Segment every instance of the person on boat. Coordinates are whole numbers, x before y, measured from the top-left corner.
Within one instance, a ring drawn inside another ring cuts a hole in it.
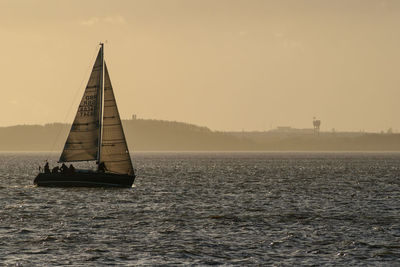
[[[59,167],[57,166],[52,169],[52,173],[58,173],[59,171]]]
[[[107,171],[107,169],[104,162],[101,162],[98,166],[98,172],[105,173],[103,172]]]
[[[70,163],[69,170],[72,174],[73,173],[75,172],[75,167],[71,164]]]
[[[61,171],[61,173],[66,173],[70,170],[69,169],[63,162],[62,165],[60,169]]]
[[[49,163],[46,161],[46,163],[44,167],[44,171],[46,174],[50,173]]]

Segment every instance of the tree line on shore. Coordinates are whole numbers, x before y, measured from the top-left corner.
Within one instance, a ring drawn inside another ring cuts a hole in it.
[[[228,133],[212,131],[206,127],[201,127],[191,124],[176,122],[156,120],[135,119],[123,121],[124,130],[130,150],[139,151],[400,151],[400,134],[383,135],[366,133],[358,136],[335,136],[321,137],[312,135],[308,136],[285,136],[279,137],[266,135],[261,138],[242,137],[238,135],[233,135]],[[44,125],[22,125],[6,127],[0,127],[0,151],[61,151],[63,147],[71,126],[70,124],[52,123]]]

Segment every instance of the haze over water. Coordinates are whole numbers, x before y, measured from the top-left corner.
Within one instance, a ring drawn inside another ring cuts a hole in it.
[[[0,190],[0,262],[7,266],[81,265],[106,266],[113,264],[121,266],[142,265],[202,265],[219,264],[249,266],[271,265],[384,266],[394,266],[398,264],[400,235],[399,154],[310,153],[134,153],[134,162],[138,176],[133,189],[45,188],[31,186],[38,167],[50,154],[0,153]],[[55,163],[58,155],[53,154],[50,158]]]

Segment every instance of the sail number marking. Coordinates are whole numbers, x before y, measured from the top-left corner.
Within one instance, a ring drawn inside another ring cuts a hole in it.
[[[79,107],[78,111],[80,116],[83,117],[94,116],[96,104],[97,104],[97,96],[95,95],[89,95],[87,96],[86,96]]]

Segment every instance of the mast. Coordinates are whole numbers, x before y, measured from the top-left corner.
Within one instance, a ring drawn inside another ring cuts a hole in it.
[[[103,121],[102,123],[103,117],[103,101],[104,81],[103,83],[104,77],[104,43],[100,43],[101,49],[100,47],[101,53],[101,64],[100,83],[99,94],[100,98],[99,105],[99,125],[98,123],[99,128],[98,143],[97,163],[98,164],[100,164],[101,160],[101,156],[102,138],[102,128]]]

